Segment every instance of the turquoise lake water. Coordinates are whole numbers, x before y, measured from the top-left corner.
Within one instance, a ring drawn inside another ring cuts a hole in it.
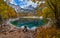
[[[32,20],[26,19],[18,19],[20,20],[11,21],[12,24],[18,27],[27,26],[29,28],[36,27],[43,26],[48,23],[48,20],[46,19],[30,19]]]

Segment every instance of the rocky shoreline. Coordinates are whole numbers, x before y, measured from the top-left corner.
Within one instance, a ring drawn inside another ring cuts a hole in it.
[[[36,34],[36,31],[28,30],[26,32],[26,29],[21,29],[14,27],[13,27],[9,25],[3,25],[2,29],[1,27],[0,30],[0,38],[35,38]]]
[[[0,26],[0,35],[1,37],[0,38],[36,38],[37,34],[37,29],[38,30],[38,33],[40,30],[39,31],[38,28],[41,29],[39,28],[41,27],[36,28],[35,30],[29,30],[26,28],[22,29],[17,27],[13,25],[12,25],[8,20],[4,22],[2,26],[1,28]],[[50,25],[51,22],[48,23],[48,24],[42,27],[42,28],[46,28],[49,24]]]

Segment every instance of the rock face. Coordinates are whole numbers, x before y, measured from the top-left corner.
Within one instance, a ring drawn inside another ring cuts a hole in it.
[[[31,9],[24,9],[18,6],[13,4],[8,4],[13,8],[14,8],[17,13],[22,13],[23,12],[27,13],[31,13],[31,14],[36,12],[36,9],[35,8]]]

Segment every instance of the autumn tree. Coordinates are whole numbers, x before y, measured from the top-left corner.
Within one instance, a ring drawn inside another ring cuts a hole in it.
[[[5,0],[0,0],[0,16],[1,14],[2,18],[6,19],[4,18],[13,18],[17,17],[17,14],[14,9],[7,5],[4,1]]]
[[[55,16],[55,19],[56,25],[59,29],[60,27],[60,10],[59,12],[60,8],[60,4],[59,6],[60,2],[60,0],[46,0],[47,5],[53,12]]]
[[[49,18],[53,20],[55,19],[55,16],[53,12],[49,7],[46,7],[42,9],[44,19],[45,18]]]

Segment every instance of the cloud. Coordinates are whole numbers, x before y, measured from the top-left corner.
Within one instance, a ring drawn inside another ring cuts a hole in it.
[[[23,8],[27,5],[27,1],[25,0],[13,0],[9,3],[16,5],[18,5],[22,8]]]
[[[42,3],[45,3],[45,1],[38,1],[34,2],[31,0],[10,0],[9,5],[14,8],[16,12],[23,12],[21,11],[25,12],[29,12],[34,11],[35,14],[36,11],[36,7]],[[3,0],[6,1],[8,0]]]
[[[39,2],[37,0],[35,3],[31,1],[33,0],[13,0],[9,3],[16,5],[18,5],[22,8],[26,8],[31,5],[31,6],[35,8],[40,4],[36,4]],[[41,3],[40,1],[39,3]]]
[[[17,5],[21,7],[21,8],[28,9],[29,6],[33,7],[34,8],[35,8],[42,3],[45,3],[45,1],[39,1],[41,2],[38,1],[34,2],[31,0],[9,0],[11,4]],[[8,1],[6,0],[5,0],[3,1]]]

